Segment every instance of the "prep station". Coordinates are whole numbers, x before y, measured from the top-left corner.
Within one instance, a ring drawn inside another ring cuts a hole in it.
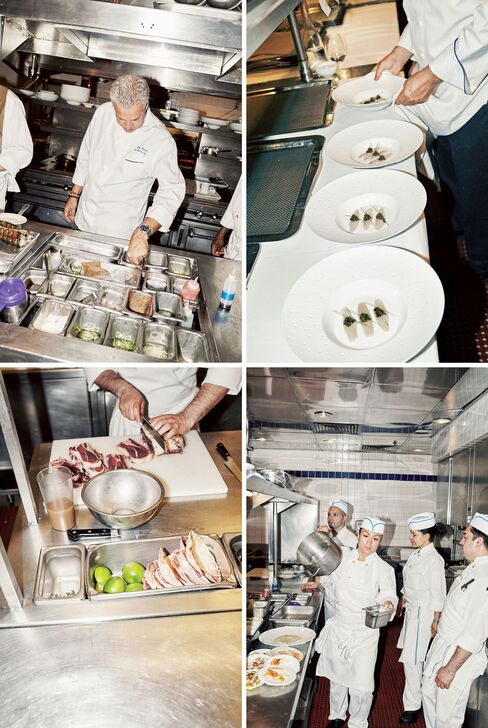
[[[235,460],[240,463],[241,431],[189,433],[185,451],[177,456],[179,472],[193,468],[194,476],[186,485],[195,489],[192,496],[178,497],[178,473],[162,481],[167,495],[158,513],[146,525],[118,531],[111,536],[73,542],[65,532],[53,530],[39,496],[36,474],[52,460],[57,441],[36,445],[27,473],[2,375],[0,406],[5,441],[22,499],[7,553],[0,539],[0,608],[1,692],[10,725],[20,728],[34,724],[51,727],[93,725],[99,728],[116,722],[124,728],[133,728],[143,716],[147,726],[187,725],[227,728],[241,726],[241,593],[240,584],[241,515],[241,485],[216,452],[216,444],[222,440]],[[115,563],[157,558],[158,548],[173,550],[181,537],[192,531],[212,540],[224,569],[221,583],[118,594],[100,593],[93,588],[91,567],[102,562],[116,571]],[[77,388],[83,383],[77,376],[66,372],[42,376],[43,387],[58,416],[67,416],[61,401],[53,393],[53,386]],[[76,529],[100,528],[103,524],[83,505],[75,505]],[[85,437],[92,446],[102,449],[107,438]],[[88,425],[80,408],[78,435]],[[161,456],[159,468],[175,467]],[[156,467],[157,458],[141,467]]]
[[[486,476],[488,465],[488,375],[480,369],[381,369],[311,369],[248,369],[249,458],[247,484],[247,649],[253,660],[269,659],[255,650],[271,649],[273,656],[288,645],[279,643],[277,636],[304,629],[303,644],[292,644],[302,655],[294,680],[281,685],[262,684],[247,690],[248,726],[258,728],[324,726],[328,716],[319,710],[324,704],[324,678],[315,678],[314,638],[323,625],[322,591],[308,593],[300,591],[304,583],[312,579],[312,569],[307,569],[306,552],[298,546],[321,524],[326,523],[329,502],[337,497],[349,504],[349,525],[354,531],[368,513],[387,522],[379,553],[395,570],[398,594],[403,586],[402,569],[412,550],[406,519],[417,512],[431,510],[449,529],[436,545],[445,560],[447,590],[466,565],[460,543],[464,528],[476,511],[488,512]],[[397,725],[403,687],[403,673],[397,669],[400,652],[396,646],[400,626],[398,619],[382,631],[379,689],[369,725]],[[488,672],[472,683],[464,728],[488,727]],[[259,671],[261,665],[255,663],[247,669]],[[283,629],[271,638],[270,629]],[[387,680],[381,681],[385,670],[389,671]]]
[[[2,360],[97,361],[101,358],[99,344],[108,344],[112,319],[121,315],[135,320],[123,322],[122,351],[103,349],[103,359],[117,361],[149,357],[171,361],[240,361],[240,263],[210,256],[210,246],[241,174],[241,13],[239,3],[210,3],[195,7],[176,2],[125,2],[120,4],[86,0],[76,3],[76,13],[61,0],[40,4],[24,0],[2,3],[1,74],[10,88],[25,102],[28,123],[34,143],[34,160],[16,177],[21,190],[9,196],[7,209],[17,213],[24,211],[28,219],[22,228],[13,232],[23,247],[0,243],[0,275],[22,277],[28,289],[28,310],[17,308],[2,318],[12,324],[0,327],[0,353]],[[95,110],[108,101],[111,82],[121,74],[139,74],[149,79],[151,111],[162,120],[176,142],[179,166],[186,180],[186,196],[168,232],[154,234],[144,270],[130,269],[122,258],[129,241],[79,233],[71,228],[62,215],[81,142]],[[224,281],[234,271],[238,282],[234,304],[228,313],[217,309]],[[42,336],[37,338],[33,318],[41,305],[46,310],[39,318],[55,319],[56,336],[41,327]],[[180,292],[185,280],[198,278],[200,296],[185,305]],[[88,322],[93,335],[71,340],[70,329],[77,329],[76,314]],[[98,259],[106,274],[87,275],[82,263]],[[65,261],[55,256],[46,264],[44,252],[61,252]],[[142,332],[145,324],[153,324],[149,341]],[[83,94],[83,101],[71,98],[72,89]],[[129,296],[138,300],[135,309],[127,305]],[[130,289],[142,289],[143,295],[131,293]],[[183,108],[188,116],[178,117]],[[66,258],[80,258],[72,264]]]

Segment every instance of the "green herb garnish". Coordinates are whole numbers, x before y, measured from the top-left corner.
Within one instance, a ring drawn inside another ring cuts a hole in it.
[[[346,316],[343,321],[344,326],[349,327],[353,325],[356,321],[355,320],[352,316]]]
[[[366,313],[361,313],[359,317],[361,322],[364,323],[365,323],[372,320],[370,315]]]
[[[386,311],[380,307],[379,306],[375,306],[373,309],[374,313],[377,318],[379,318],[385,315],[386,315]]]

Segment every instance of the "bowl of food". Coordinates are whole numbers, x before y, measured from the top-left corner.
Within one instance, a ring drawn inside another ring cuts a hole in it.
[[[162,505],[164,497],[164,486],[155,475],[141,470],[130,470],[122,469],[102,473],[93,477],[83,487],[81,494],[82,500],[94,517],[108,527],[118,529],[129,529],[141,526],[151,520],[156,514]]]

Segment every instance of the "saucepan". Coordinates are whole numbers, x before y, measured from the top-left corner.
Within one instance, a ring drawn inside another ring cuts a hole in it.
[[[313,576],[323,576],[330,575],[340,565],[342,558],[342,553],[339,547],[326,533],[315,531],[307,536],[300,544],[297,551],[297,560],[311,572]]]
[[[18,213],[12,213],[0,212],[0,226],[8,227],[13,228],[19,228],[27,222],[27,218],[22,214],[27,210],[32,207],[30,204],[26,204],[21,207]]]

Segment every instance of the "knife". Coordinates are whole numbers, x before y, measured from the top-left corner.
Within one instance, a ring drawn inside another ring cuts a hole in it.
[[[120,537],[118,529],[114,529],[99,527],[91,527],[93,528],[79,529],[74,528],[67,530],[67,534],[70,541],[78,541],[82,539],[93,538],[99,539],[100,538],[118,538]]]
[[[142,422],[146,428],[147,428],[151,435],[160,447],[166,452],[166,445],[164,439],[158,431],[154,428],[146,417],[142,416]]]
[[[219,442],[216,446],[216,451],[221,455],[224,460],[225,465],[234,475],[241,483],[242,479],[242,473],[237,465],[226,448],[223,443]]]

